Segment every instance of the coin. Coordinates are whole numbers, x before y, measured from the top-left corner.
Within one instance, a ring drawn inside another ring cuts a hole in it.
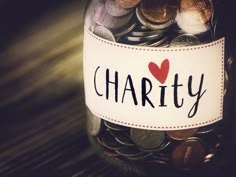
[[[174,38],[170,43],[170,47],[179,47],[190,46],[202,44],[201,43],[200,41],[196,36],[188,34],[182,34],[184,35],[180,35]]]
[[[108,121],[104,121],[104,125],[108,128],[115,131],[126,131],[130,128],[127,127],[112,123]]]
[[[192,34],[197,34],[205,32],[210,29],[207,24],[207,23],[210,19],[212,15],[213,11],[213,7],[212,2],[211,0],[197,0],[199,1],[191,0],[181,0],[180,3],[180,10],[178,14],[177,15],[176,19],[178,26],[182,29],[187,33]]]
[[[162,143],[159,147],[152,149],[147,149],[139,148],[144,152],[153,152],[153,153],[155,152],[159,152],[167,148],[171,143],[171,141],[167,141],[169,142]]]
[[[140,46],[147,46],[152,43],[149,41],[144,41],[146,42],[142,42],[135,45]]]
[[[113,33],[116,38],[122,37],[123,36],[130,32],[136,27],[136,23],[132,23],[130,24],[129,22],[129,24],[119,29],[113,30]]]
[[[125,9],[120,6],[113,0],[106,0],[105,4],[105,8],[106,10],[111,16],[116,17],[120,17],[125,15],[132,11],[132,9]]]
[[[125,39],[129,40],[127,41],[135,42],[139,42],[148,41],[161,38],[164,34],[155,34],[153,35],[140,37],[132,36],[125,36]]]
[[[163,131],[159,131],[149,130],[141,129],[131,128],[130,132],[131,138],[136,145],[143,149],[154,149],[159,147],[163,142],[165,138],[165,133]]]
[[[193,129],[177,130],[170,131],[166,131],[167,135],[173,139],[176,140],[184,140],[194,135],[198,130],[198,128],[193,128]]]
[[[154,30],[151,30],[147,31],[133,31],[129,34],[133,36],[142,37],[149,36],[157,34],[163,34],[163,33],[167,31],[165,30],[158,30],[152,31]]]
[[[158,47],[166,42],[168,38],[166,35],[164,38],[163,38],[158,41],[156,41],[148,45],[150,47]]]
[[[97,140],[99,144],[109,149],[114,150],[120,149],[124,148],[124,146],[117,142],[109,133],[105,132],[102,135],[98,136],[97,135]]]
[[[156,23],[165,23],[170,20],[175,18],[175,17],[177,13],[178,5],[177,1],[156,0],[143,0],[142,2],[141,0],[140,9],[142,14],[145,18],[151,22]]]
[[[198,165],[204,160],[205,151],[204,147],[200,141],[200,140],[196,138],[191,138],[193,139],[189,139],[181,143],[173,150],[172,155],[172,162],[175,167],[182,170],[189,170]]]
[[[138,156],[128,157],[125,157],[129,160],[136,161],[138,161],[143,160],[141,162],[145,159],[149,157],[150,156],[152,155],[149,153],[144,153]]]
[[[104,39],[108,39],[107,40],[115,42],[116,40],[111,31],[105,27],[101,26],[97,26],[96,28],[95,26],[94,33],[95,34],[100,37]]]
[[[139,4],[139,2],[142,0],[115,0],[116,3],[121,7],[127,9],[132,8]]]
[[[128,147],[121,149],[115,151],[118,153],[118,154],[126,157],[137,157],[145,155],[145,153],[141,152],[138,148],[134,147]]]
[[[173,24],[175,23],[175,19],[172,19],[164,23],[158,24],[153,23],[146,20],[141,13],[139,7],[137,7],[136,10],[136,16],[140,23],[146,27],[153,30],[157,30],[164,29],[169,27]]]
[[[94,29],[96,25],[96,24],[93,18],[94,11],[96,6],[97,6],[97,2],[93,1],[92,0],[90,5],[89,5],[87,10],[85,14],[84,23],[85,27],[87,27],[92,33]]]
[[[169,47],[169,40],[167,40],[167,41],[160,45],[159,47],[161,47],[165,48]]]
[[[165,45],[158,46],[164,48],[168,48],[169,46],[169,44],[165,44]]]
[[[115,140],[121,144],[125,145],[126,146],[135,146],[135,145],[130,138],[130,137],[127,133],[116,131],[108,130],[111,135],[115,138]]]
[[[168,47],[169,45],[169,41],[167,36],[163,36],[165,37],[161,37],[160,39],[149,40],[144,42],[138,43],[134,43],[134,45],[141,46],[157,47]]]
[[[194,13],[194,17],[191,21],[192,25],[201,23],[202,24],[208,22],[213,12],[213,5],[211,0],[181,0],[180,3],[180,12],[182,13],[188,11],[186,12]]]
[[[141,25],[139,26],[139,30],[147,31],[146,30],[150,31],[150,29],[145,26]]]
[[[106,10],[105,8],[105,4],[103,3],[99,3],[95,9],[94,14],[94,21],[99,25],[106,27],[110,29],[120,28],[124,26],[129,22],[133,15],[133,12],[132,12],[120,17],[114,17],[109,14]]]

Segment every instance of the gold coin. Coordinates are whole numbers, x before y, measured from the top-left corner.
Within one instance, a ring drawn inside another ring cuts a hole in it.
[[[184,140],[194,135],[198,130],[198,128],[194,128],[192,129],[178,130],[168,131],[166,132],[168,136],[172,138],[172,139],[179,140]]]
[[[115,0],[118,5],[123,8],[126,9],[132,8],[139,4],[139,2],[142,0]]]
[[[198,18],[198,22],[203,24],[207,22],[210,18],[213,12],[213,5],[211,0],[181,0],[180,3],[180,12],[193,12]]]
[[[178,5],[177,1],[169,0],[143,0],[140,5],[140,9],[142,14],[145,18],[151,22],[156,23],[164,23],[170,20],[175,18],[177,14],[178,6]]]

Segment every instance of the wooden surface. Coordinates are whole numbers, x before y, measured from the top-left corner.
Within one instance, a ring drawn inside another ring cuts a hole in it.
[[[0,19],[2,20],[0,32],[0,121],[0,177],[12,176],[13,177],[92,177],[125,176],[96,156],[87,139],[85,127],[85,113],[82,66],[83,14],[85,1],[74,1],[52,0],[48,1],[24,0],[20,2],[16,0],[5,0],[0,1],[1,5]],[[235,139],[235,128],[231,132],[230,139],[232,142],[227,150],[226,157],[218,170],[215,174],[220,177],[231,177],[236,176],[235,168],[236,166]]]

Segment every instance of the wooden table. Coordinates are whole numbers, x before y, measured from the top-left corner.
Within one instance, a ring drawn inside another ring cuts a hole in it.
[[[109,165],[99,158],[89,144],[86,134],[85,125],[85,113],[82,66],[83,16],[85,1],[61,0],[38,1],[34,0],[23,0],[20,2],[16,0],[4,0],[1,2],[0,13],[1,25],[0,34],[0,134],[0,177],[89,177],[132,176],[121,172]],[[236,144],[235,127],[230,134],[231,143],[227,150],[225,158],[220,164],[218,169],[214,173],[210,172],[205,173],[204,177],[232,177],[236,175]]]

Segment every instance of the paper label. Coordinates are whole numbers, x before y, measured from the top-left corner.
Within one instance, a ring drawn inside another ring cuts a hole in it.
[[[85,29],[84,38],[84,76],[86,104],[93,113],[99,117],[108,121],[125,126],[145,129],[160,130],[172,130],[198,127],[211,124],[222,119],[223,105],[224,75],[224,38],[218,40],[207,44],[194,46],[174,48],[157,48],[132,46],[108,41],[97,36]]]

